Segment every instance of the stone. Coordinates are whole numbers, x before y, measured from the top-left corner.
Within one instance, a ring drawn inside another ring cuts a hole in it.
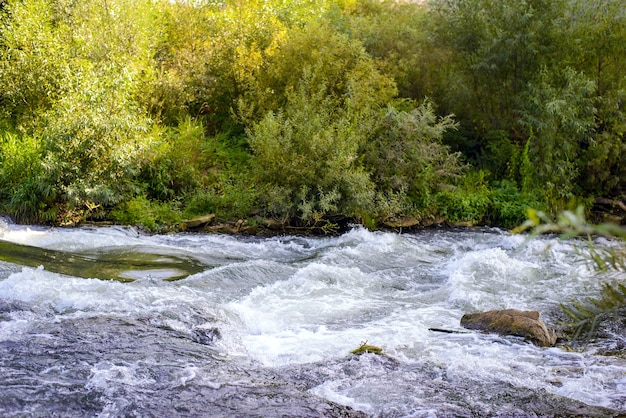
[[[407,228],[415,226],[421,222],[417,218],[413,217],[402,217],[396,219],[383,221],[383,224],[389,227],[394,228]]]
[[[212,345],[218,340],[222,338],[220,330],[216,327],[202,328],[204,327],[195,327],[192,331],[192,340],[197,343],[204,345]]]
[[[465,314],[461,319],[461,325],[467,329],[478,330],[486,332],[496,333],[500,335],[509,335],[522,337],[541,347],[547,347],[555,345],[557,338],[556,334],[547,328],[546,324],[540,319],[540,315],[538,311],[522,311],[514,309],[507,309],[505,310],[494,310],[490,311]]]

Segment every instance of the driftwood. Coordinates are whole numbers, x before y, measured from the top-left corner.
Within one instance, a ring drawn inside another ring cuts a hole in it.
[[[602,205],[607,205],[613,207],[617,207],[621,209],[622,211],[626,212],[626,205],[623,201],[605,198],[600,197],[595,199],[595,203]]]
[[[215,214],[210,214],[201,216],[185,221],[180,224],[180,228],[184,230],[191,229],[195,229],[203,227],[211,224],[215,218]]]
[[[427,330],[434,332],[446,333],[451,334],[464,334],[469,333],[466,331],[456,330],[437,328],[430,328]]]

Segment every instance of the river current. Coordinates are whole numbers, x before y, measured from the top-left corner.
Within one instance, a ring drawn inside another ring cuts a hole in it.
[[[559,304],[575,297],[597,296],[608,277],[589,270],[578,244],[553,238],[532,239],[498,230],[431,230],[414,233],[371,232],[357,227],[341,236],[257,238],[199,234],[143,235],[133,229],[116,227],[61,229],[22,226],[0,222],[0,239],[30,251],[47,250],[35,263],[0,261],[0,416],[7,417],[232,417],[333,417],[616,416],[626,413],[626,358],[604,355],[613,345],[624,345],[623,336],[571,350],[562,347],[540,348],[519,339],[474,332],[440,333],[428,329],[461,330],[459,320],[465,312],[510,308],[539,311],[549,326],[561,320]],[[349,353],[365,342],[382,348],[385,355]],[[125,280],[111,280],[110,269],[122,262]],[[53,265],[65,255],[67,265],[80,261],[73,270],[60,270]],[[132,261],[152,253],[149,265]],[[180,262],[178,274],[166,273]]]

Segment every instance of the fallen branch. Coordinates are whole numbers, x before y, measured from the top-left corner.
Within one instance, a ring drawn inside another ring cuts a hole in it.
[[[470,332],[466,331],[458,330],[453,330],[437,328],[430,328],[428,329],[429,331],[445,333],[463,334],[467,334]]]

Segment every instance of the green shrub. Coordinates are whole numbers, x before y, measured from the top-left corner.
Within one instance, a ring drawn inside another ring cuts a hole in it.
[[[267,213],[279,217],[296,216],[312,223],[327,215],[340,214],[351,216],[373,211],[375,189],[359,159],[359,150],[372,132],[379,110],[395,93],[393,82],[378,72],[373,62],[359,43],[323,24],[310,24],[302,29],[294,30],[276,54],[266,72],[259,75],[259,83],[254,91],[266,92],[262,95],[250,94],[239,110],[251,125],[248,134],[248,140],[254,155],[254,176],[260,181],[262,204]]]
[[[507,228],[512,228],[522,223],[526,218],[529,209],[534,208],[540,210],[544,210],[546,206],[545,202],[542,200],[544,196],[539,193],[527,192],[521,192],[515,183],[507,180],[503,180],[495,183],[491,196],[493,209],[489,217],[489,223]]]
[[[309,94],[317,100],[322,97],[332,102],[328,111],[339,109],[349,109],[354,112],[363,113],[360,123],[355,128],[368,129],[366,114],[373,112],[393,98],[397,92],[394,81],[379,71],[374,60],[368,55],[359,41],[351,38],[325,22],[315,21],[303,27],[292,28],[280,40],[267,58],[267,63],[259,67],[251,84],[239,104],[239,115],[248,125],[256,123],[270,112],[275,112],[283,108],[299,94]]]
[[[325,94],[323,85],[321,91],[310,94],[302,87],[292,94],[284,111],[276,114],[270,113],[251,129],[249,139],[254,155],[255,178],[259,179],[271,192],[260,196],[266,198],[262,202],[269,214],[281,217],[296,215],[308,221],[313,221],[325,215],[336,213],[350,215],[371,205],[374,190],[367,174],[358,163],[358,149],[363,140],[355,126],[350,114],[339,108]],[[277,197],[287,205],[279,208],[269,197]],[[276,196],[275,191],[280,191],[281,196]]]
[[[175,202],[161,202],[151,201],[143,196],[138,196],[128,201],[120,204],[111,211],[111,218],[120,224],[142,226],[153,232],[160,232],[166,230],[170,227],[175,226],[182,218],[179,210]]]
[[[180,121],[177,127],[156,130],[155,140],[144,150],[140,164],[141,170],[137,179],[142,189],[150,199],[155,199],[164,201],[172,199],[194,189],[200,185],[205,163],[203,156],[203,147],[206,141],[204,126],[200,121],[188,117]]]
[[[453,222],[470,222],[474,224],[484,223],[488,218],[492,206],[491,191],[485,182],[484,171],[470,172],[463,180],[462,184],[459,187],[439,192],[434,198],[434,204],[436,211],[448,221]]]
[[[221,219],[244,219],[250,216],[256,206],[258,198],[257,194],[254,188],[242,180],[237,182],[223,182],[215,184],[216,189],[199,189],[185,196],[185,215],[188,217],[207,214],[215,214]]]
[[[42,164],[43,147],[39,139],[29,136],[16,133],[6,132],[0,135],[0,195],[2,203],[2,209],[20,223],[54,222],[56,212],[53,207],[58,191],[44,175],[44,168]]]
[[[152,139],[150,132],[150,121],[129,103],[125,103],[122,107],[114,93],[110,93],[106,86],[89,86],[95,89],[87,88],[75,94],[65,96],[55,108],[46,113],[38,122],[41,129],[45,150],[45,174],[61,192],[63,201],[71,208],[77,208],[89,204],[112,206],[120,202],[130,193],[134,191],[132,180],[138,173],[138,166],[143,150]]]
[[[405,194],[419,210],[425,208],[431,203],[432,196],[455,182],[464,169],[459,154],[451,153],[448,147],[441,143],[442,136],[446,131],[457,127],[452,116],[437,118],[432,104],[427,100],[417,106],[410,102],[401,102],[397,105],[408,107],[408,111],[396,109],[393,105],[389,105],[378,122],[375,132],[363,146],[362,151],[366,168],[372,172],[372,179],[380,191],[395,194]]]

